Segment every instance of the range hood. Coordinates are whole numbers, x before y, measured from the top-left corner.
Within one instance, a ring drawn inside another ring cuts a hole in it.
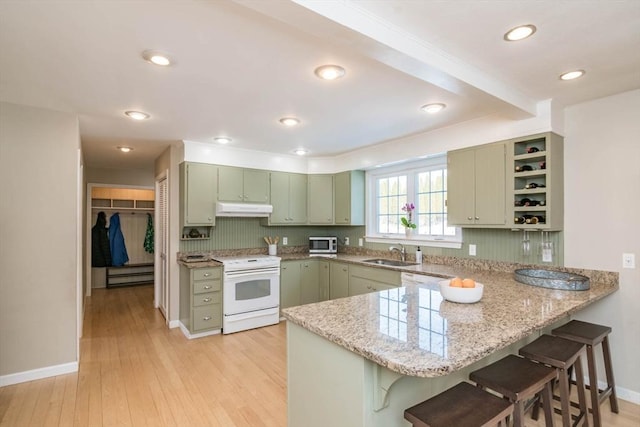
[[[238,203],[216,202],[216,216],[233,217],[267,217],[273,212],[273,206],[268,204],[258,204]]]

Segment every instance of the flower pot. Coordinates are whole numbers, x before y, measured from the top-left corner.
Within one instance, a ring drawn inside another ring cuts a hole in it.
[[[405,234],[406,238],[411,238],[413,234],[414,229],[409,227],[406,227],[405,230]]]

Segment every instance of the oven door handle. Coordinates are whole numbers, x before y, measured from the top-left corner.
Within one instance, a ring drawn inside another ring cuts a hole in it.
[[[224,272],[224,278],[230,278],[247,277],[268,275],[272,276],[275,275],[279,276],[280,272],[279,268],[267,268],[263,269],[258,269],[252,270]]]

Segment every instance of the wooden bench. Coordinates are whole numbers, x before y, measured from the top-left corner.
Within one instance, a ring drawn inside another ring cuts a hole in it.
[[[106,268],[106,287],[110,288],[148,284],[154,283],[154,263],[141,263],[137,264],[129,264],[117,267],[113,266]]]

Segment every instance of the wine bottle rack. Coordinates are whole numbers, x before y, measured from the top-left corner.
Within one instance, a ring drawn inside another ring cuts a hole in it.
[[[553,133],[545,133],[511,140],[508,144],[508,168],[512,169],[508,180],[511,194],[508,198],[508,202],[511,206],[509,210],[511,214],[507,219],[508,223],[515,229],[530,229],[561,230],[563,225],[563,138]],[[519,223],[517,219],[523,217],[530,218],[535,216],[539,221],[535,223]],[[526,199],[531,202],[528,206],[521,202]]]

